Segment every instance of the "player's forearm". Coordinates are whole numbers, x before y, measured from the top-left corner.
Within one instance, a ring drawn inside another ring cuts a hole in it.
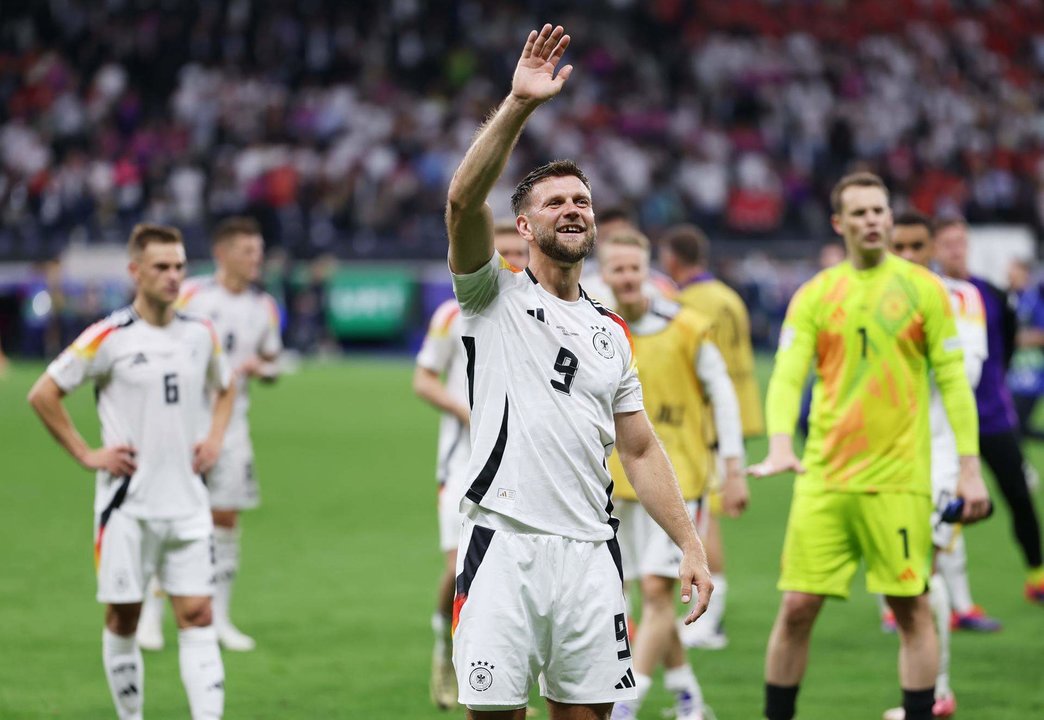
[[[774,456],[778,457],[793,453],[793,437],[791,433],[780,433],[770,435],[769,442],[769,457]]]
[[[414,371],[413,386],[414,393],[420,398],[438,410],[454,414],[458,417],[467,414],[467,409],[460,404],[450,393],[442,383],[438,376],[431,370],[418,366]]]
[[[965,374],[963,359],[935,367],[935,378],[948,419],[955,435],[958,453],[962,456],[979,456],[978,432],[978,414],[974,396]]]
[[[783,435],[790,437],[793,433],[796,426],[801,405],[802,383],[793,373],[781,372],[779,366],[772,375],[766,395],[766,413],[767,431],[770,436]]]
[[[78,431],[61,401],[61,393],[54,381],[44,374],[34,385],[28,396],[29,403],[51,435],[79,464],[85,465],[85,458],[90,449]]]
[[[653,437],[653,442],[639,454],[627,458],[621,456],[625,470],[643,507],[681,549],[686,552],[697,551],[701,546],[685,504],[675,473],[662,447]]]
[[[211,424],[207,439],[220,445],[223,441],[234,407],[235,393],[234,384],[218,392],[213,406]]]
[[[502,172],[528,115],[537,106],[509,97],[480,131],[454,176],[449,187],[446,220],[449,242],[449,259],[451,270],[459,274],[470,274],[480,269],[493,255],[493,222],[492,211],[485,201],[490,191]]]
[[[980,459],[979,455],[959,455],[959,469],[962,474],[967,473],[981,473]]]
[[[476,213],[483,207],[490,192],[505,168],[507,160],[519,138],[523,127],[530,114],[536,109],[539,103],[523,101],[509,95],[479,132],[453,176],[448,190],[449,213]]]

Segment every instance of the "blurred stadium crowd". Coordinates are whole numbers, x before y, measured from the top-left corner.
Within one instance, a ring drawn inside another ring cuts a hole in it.
[[[44,0],[3,3],[0,13],[0,259],[53,258],[69,240],[123,242],[132,223],[144,219],[181,226],[194,256],[207,255],[207,230],[219,217],[246,212],[261,219],[268,242],[303,260],[328,253],[344,258],[442,258],[446,250],[442,214],[448,177],[483,116],[500,100],[517,55],[518,39],[539,15],[578,29],[567,59],[580,70],[574,87],[531,123],[506,177],[553,157],[576,157],[589,173],[602,206],[628,206],[651,237],[673,222],[694,221],[716,238],[829,239],[827,190],[843,170],[862,164],[886,178],[897,210],[913,205],[931,214],[962,213],[972,221],[1006,221],[1044,228],[1044,10],[1039,2],[972,0],[800,0],[656,0],[531,0],[509,4],[487,0],[268,0]]]

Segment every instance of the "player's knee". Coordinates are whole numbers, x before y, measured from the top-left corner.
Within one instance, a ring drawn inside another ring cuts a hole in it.
[[[209,598],[205,598],[193,603],[184,605],[180,608],[179,613],[179,627],[205,627],[212,624],[212,606]]]
[[[135,634],[141,609],[141,603],[131,604],[107,605],[105,619],[106,628],[111,632],[117,635],[126,637]]]
[[[933,623],[929,595],[926,593],[916,597],[888,597],[887,601],[895,616],[897,627],[901,633],[914,633],[920,631],[933,629]]]
[[[641,587],[643,606],[648,609],[655,610],[666,610],[673,613],[673,582],[668,578],[653,576],[643,576],[641,580]]]
[[[238,513],[236,510],[225,510],[213,509],[212,512],[213,521],[216,526],[228,529],[236,529]]]
[[[781,619],[789,631],[806,631],[811,628],[822,604],[822,599],[816,596],[801,594],[785,594],[781,611]]]

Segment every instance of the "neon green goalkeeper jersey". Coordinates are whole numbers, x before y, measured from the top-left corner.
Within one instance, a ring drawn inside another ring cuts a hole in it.
[[[947,291],[934,273],[890,254],[876,268],[859,271],[847,261],[820,273],[800,288],[788,307],[767,397],[767,419],[769,435],[793,433],[799,412],[801,395],[810,362],[815,359],[816,381],[809,420],[809,435],[803,460],[807,472],[798,479],[798,487],[806,491],[875,492],[930,494],[930,461],[929,393],[930,373],[934,374],[961,455],[978,455],[978,421],[974,397],[964,370],[963,356]]]

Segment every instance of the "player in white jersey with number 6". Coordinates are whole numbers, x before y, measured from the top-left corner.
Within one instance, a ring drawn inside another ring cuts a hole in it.
[[[207,321],[176,313],[174,307],[185,271],[185,250],[178,230],[158,225],[137,225],[131,234],[129,269],[137,290],[133,304],[92,325],[47,368],[30,392],[28,400],[56,441],[85,468],[97,471],[95,503],[95,557],[98,585],[97,600],[106,604],[103,662],[114,703],[120,720],[137,720],[142,717],[144,668],[135,633],[147,580],[153,573],[170,596],[177,619],[181,676],[194,720],[212,720],[223,716],[224,674],[216,633],[211,625],[211,595],[213,591],[212,524],[207,493],[202,478],[218,458],[234,400],[229,369],[212,327]],[[82,438],[60,400],[88,380],[95,385],[103,446],[92,450]],[[212,389],[218,393],[213,408],[203,398]]]
[[[278,310],[273,298],[255,286],[261,274],[264,246],[259,224],[250,217],[230,217],[220,222],[214,230],[212,245],[217,270],[213,276],[190,279],[184,285],[177,306],[189,314],[207,319],[213,324],[234,373],[237,391],[236,400],[220,457],[206,477],[214,524],[215,589],[213,603],[214,625],[223,648],[234,651],[251,651],[256,646],[253,638],[239,631],[229,617],[232,589],[239,570],[240,544],[239,512],[259,507],[260,499],[248,421],[250,380],[273,382],[277,376],[276,360],[282,348]],[[163,648],[162,623],[163,598],[155,586],[149,586],[138,632],[139,644],[149,651]]]
[[[477,135],[450,183],[447,213],[450,269],[461,310],[472,446],[467,489],[460,507],[465,514],[457,560],[453,656],[461,700],[472,719],[523,719],[531,684],[538,679],[552,720],[606,720],[615,701],[636,698],[626,623],[626,612],[607,459],[615,447],[642,504],[684,552],[679,571],[684,602],[698,589],[690,622],[704,612],[712,587],[704,551],[688,514],[670,464],[646,416],[626,323],[587,296],[578,284],[583,262],[595,243],[595,219],[589,182],[574,162],[557,160],[533,171],[517,185],[511,201],[518,232],[530,245],[530,266],[523,272],[514,271],[494,250],[492,212],[486,202],[530,114],[560,92],[573,67],[556,68],[570,41],[561,26],[531,31],[513,76],[511,92]]]
[[[421,398],[442,412],[439,431],[436,477],[438,484],[439,546],[445,557],[445,571],[439,582],[436,613],[432,616],[432,627],[435,635],[430,690],[433,703],[444,710],[457,704],[457,683],[452,661],[451,629],[457,548],[462,520],[459,507],[466,486],[465,475],[470,457],[469,414],[465,376],[465,357],[462,341],[460,308],[455,298],[439,304],[429,323],[429,328],[417,357],[413,380],[414,391]],[[499,222],[494,229],[494,245],[497,252],[512,266],[523,269],[528,263],[528,244],[518,234],[513,222]]]

